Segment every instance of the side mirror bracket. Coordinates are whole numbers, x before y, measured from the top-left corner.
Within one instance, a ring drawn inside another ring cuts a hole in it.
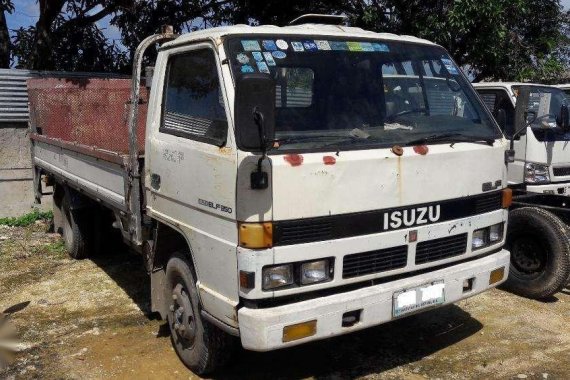
[[[268,173],[264,171],[262,166],[264,161],[267,157],[267,148],[268,144],[267,141],[263,115],[260,111],[258,107],[254,107],[253,116],[254,121],[258,128],[259,135],[260,141],[260,145],[262,156],[258,160],[257,166],[257,170],[251,173],[250,180],[251,188],[257,190],[268,189]]]

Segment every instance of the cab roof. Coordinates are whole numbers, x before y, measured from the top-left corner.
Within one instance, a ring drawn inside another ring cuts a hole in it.
[[[355,27],[351,27],[339,25],[315,24],[305,24],[280,27],[272,25],[253,26],[241,25],[216,27],[183,34],[174,40],[164,44],[164,48],[174,47],[195,41],[209,39],[216,40],[225,36],[247,34],[252,35],[257,34],[261,35],[266,34],[281,35],[285,36],[290,35],[324,36],[339,37],[370,38],[386,40],[417,43],[419,44],[439,46],[427,40],[411,36],[386,33],[378,33]]]

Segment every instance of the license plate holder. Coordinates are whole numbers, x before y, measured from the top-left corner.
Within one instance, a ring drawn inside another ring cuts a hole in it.
[[[393,317],[400,317],[412,313],[416,311],[443,304],[445,301],[445,282],[442,280],[437,280],[422,285],[409,288],[398,291],[393,294]]]

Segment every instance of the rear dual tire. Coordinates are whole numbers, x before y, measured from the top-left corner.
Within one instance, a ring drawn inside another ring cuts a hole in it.
[[[511,253],[510,274],[503,287],[516,294],[533,299],[543,299],[552,296],[564,288],[570,279],[570,244],[567,225],[553,213],[537,207],[525,207],[510,211],[506,247]]]

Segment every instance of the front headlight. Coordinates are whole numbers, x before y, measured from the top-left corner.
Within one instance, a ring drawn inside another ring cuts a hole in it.
[[[300,281],[302,285],[303,285],[321,282],[329,280],[329,260],[321,260],[319,261],[304,263],[301,266],[300,277]]]
[[[290,285],[293,284],[293,264],[287,264],[285,265],[281,265],[263,268],[262,277],[262,285],[264,290],[268,290]]]
[[[476,230],[473,232],[472,241],[472,250],[474,251],[497,243],[503,240],[503,223],[499,223],[488,227]]]
[[[550,182],[549,171],[549,167],[546,165],[537,164],[533,163],[525,163],[525,182],[528,183],[535,184],[546,183]]]

